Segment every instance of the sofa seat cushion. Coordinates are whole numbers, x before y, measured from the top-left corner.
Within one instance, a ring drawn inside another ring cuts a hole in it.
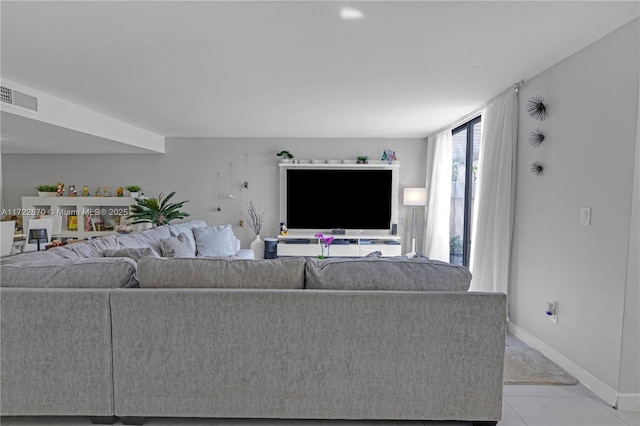
[[[231,225],[216,226],[193,228],[193,232],[196,243],[198,257],[227,257],[234,256],[237,251],[235,234],[233,232]]]
[[[255,260],[220,258],[160,258],[146,257],[139,260],[138,265],[138,275],[141,288],[233,288],[256,289],[302,289],[304,285],[304,269],[305,259],[300,257],[266,260]]]
[[[1,287],[69,288],[109,288],[132,287],[137,286],[136,269],[136,262],[130,258],[103,258],[95,258],[81,259],[72,263],[60,264],[34,264],[20,265],[14,264],[2,265],[1,276]]]
[[[405,291],[468,291],[471,279],[471,274],[466,268],[437,261],[417,259],[395,258],[372,258],[335,258],[320,260],[311,258],[307,260],[305,267],[305,288],[314,289],[349,290],[382,290]]]

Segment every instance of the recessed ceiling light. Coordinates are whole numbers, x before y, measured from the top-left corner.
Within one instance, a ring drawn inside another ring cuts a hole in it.
[[[349,20],[356,20],[364,18],[364,14],[359,10],[354,8],[346,7],[342,7],[340,10],[340,16],[342,19]]]

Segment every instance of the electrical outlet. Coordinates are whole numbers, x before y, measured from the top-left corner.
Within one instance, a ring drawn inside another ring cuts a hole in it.
[[[591,224],[591,207],[581,207],[580,211],[580,215],[579,224],[582,226],[590,226]]]

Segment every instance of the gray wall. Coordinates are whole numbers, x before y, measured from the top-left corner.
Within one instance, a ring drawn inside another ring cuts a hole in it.
[[[636,354],[635,364],[626,361],[624,371],[620,371],[625,292],[637,294],[638,281],[627,282],[627,271],[637,114],[639,50],[639,26],[636,20],[527,82],[520,92],[520,110],[517,187],[512,268],[510,284],[510,309],[512,322],[588,372],[613,390],[619,390],[620,375],[631,377],[624,385],[627,392],[639,393],[637,349],[638,323],[626,325],[625,339],[636,339],[624,349]],[[548,98],[551,106],[549,118],[541,123],[526,115],[526,102],[531,96],[540,94]],[[529,131],[541,128],[548,137],[537,150],[528,144]],[[555,326],[544,314],[546,301],[558,301],[559,323]],[[592,207],[591,227],[579,226],[580,206]],[[535,159],[545,164],[544,175],[536,178],[528,168]],[[638,311],[636,300],[629,308]],[[626,287],[635,288],[635,293]]]
[[[176,190],[175,201],[189,200],[184,209],[195,219],[201,219],[211,224],[231,224],[246,248],[255,235],[248,227],[240,228],[238,224],[249,200],[261,205],[266,211],[262,237],[276,235],[278,231],[278,159],[275,154],[283,149],[290,150],[298,159],[354,159],[359,155],[367,155],[372,159],[380,159],[384,149],[395,149],[400,163],[400,192],[404,186],[425,187],[426,142],[421,139],[342,139],[222,138],[167,138],[165,154],[124,154],[68,155],[2,154],[4,185],[4,208],[20,208],[22,195],[36,195],[35,185],[63,181],[67,187],[73,183],[78,189],[87,184],[93,192],[96,186],[110,185],[113,193],[118,186],[139,184],[146,196],[156,196],[162,190],[165,194]],[[319,204],[331,201],[330,188],[317,187],[308,189],[318,193]],[[217,172],[221,173],[220,195],[222,211],[218,213]],[[245,180],[246,160],[245,153],[248,153],[248,190],[241,189]],[[399,218],[406,217],[410,211],[400,205]],[[236,199],[226,198],[232,186]],[[233,163],[233,183],[230,179],[230,163]],[[410,249],[405,241],[403,251]],[[400,234],[404,236],[404,229],[400,228]]]

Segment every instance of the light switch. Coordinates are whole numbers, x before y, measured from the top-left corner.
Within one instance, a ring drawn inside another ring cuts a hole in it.
[[[591,208],[589,207],[581,207],[580,211],[580,215],[579,224],[582,226],[590,226],[591,222]]]

